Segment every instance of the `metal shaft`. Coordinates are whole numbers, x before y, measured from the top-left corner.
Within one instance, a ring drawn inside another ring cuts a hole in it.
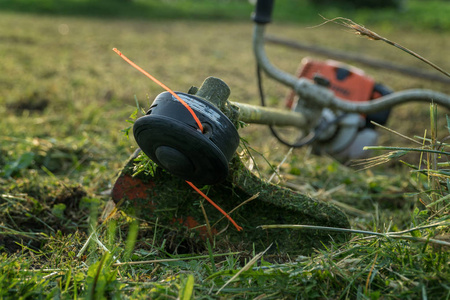
[[[246,104],[241,103],[231,102],[231,104],[239,108],[239,120],[248,123],[263,124],[267,125],[280,126],[291,126],[301,128],[305,127],[307,125],[307,121],[303,114],[297,112],[265,107]]]
[[[307,121],[304,115],[298,112],[284,110],[228,101],[230,90],[227,84],[218,78],[212,77],[208,77],[203,83],[196,93],[196,95],[208,101],[217,107],[236,125],[240,121],[247,123],[261,124],[279,126],[291,126],[301,128],[307,126]]]

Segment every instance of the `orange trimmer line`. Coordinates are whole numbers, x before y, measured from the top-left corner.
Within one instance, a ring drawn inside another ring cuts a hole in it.
[[[132,66],[149,78],[156,83],[169,92],[183,105],[184,105],[189,112],[190,112],[198,126],[201,132],[203,132],[203,127],[200,121],[195,113],[188,104],[169,88],[151,75],[133,62],[120,52],[117,48],[113,48],[114,53],[115,52],[127,62]]]
[[[235,226],[238,231],[241,231],[242,229],[227,213],[214,202],[207,196],[196,187],[195,185],[188,181],[186,181],[192,188],[204,198],[212,205],[218,210]]]
[[[200,121],[191,107],[169,88],[151,75],[147,72],[138,66],[124,55],[117,49],[113,47],[113,51],[117,53],[121,57],[132,66],[138,70],[153,81],[165,89],[169,92],[181,103],[186,107],[193,117],[202,133],[203,131],[203,127]],[[208,197],[196,187],[192,182],[186,181],[191,187],[211,204],[225,216],[235,226],[238,231],[241,231],[242,229],[229,215]]]

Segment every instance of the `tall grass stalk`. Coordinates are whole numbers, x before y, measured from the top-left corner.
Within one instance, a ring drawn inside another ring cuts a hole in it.
[[[363,26],[347,18],[337,17],[330,20],[325,18],[326,21],[318,26],[331,22],[341,25],[352,30],[358,35],[366,37],[371,40],[378,41],[382,41],[399,49],[417,58],[440,72],[450,78],[450,73],[446,71],[439,66],[427,59],[413,51],[397,43],[386,38]]]
[[[363,234],[382,237],[386,238],[401,239],[409,240],[418,242],[429,243],[433,243],[439,245],[450,246],[450,242],[446,242],[446,241],[428,238],[420,238],[412,236],[402,235],[402,233],[394,232],[381,233],[369,231],[348,229],[342,228],[320,226],[304,225],[296,225],[281,224],[277,225],[261,225],[260,228],[263,229],[308,229],[328,231],[346,232],[348,233]],[[411,232],[438,226],[449,226],[450,222],[445,223],[441,223],[437,225],[430,226],[426,226],[423,228],[419,227],[405,231],[403,232]]]

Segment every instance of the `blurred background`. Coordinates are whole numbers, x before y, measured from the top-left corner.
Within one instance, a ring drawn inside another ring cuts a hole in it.
[[[251,48],[253,0],[66,0],[62,1],[2,0],[0,6],[0,125],[2,129],[0,166],[10,170],[2,175],[6,178],[30,169],[40,173],[43,167],[99,191],[109,187],[126,159],[136,146],[121,131],[130,125],[126,121],[136,108],[136,102],[146,109],[162,89],[123,61],[111,49],[116,47],[143,68],[174,90],[187,91],[191,85],[199,86],[206,77],[215,76],[224,80],[231,88],[231,101],[259,104],[256,85],[255,64]],[[450,66],[446,53],[450,46],[450,1],[395,0],[373,1],[342,0],[338,1],[277,1],[275,3],[273,21],[267,31],[271,35],[316,46],[382,60],[434,72],[429,66],[391,46],[355,35],[344,27],[330,23],[315,28],[327,18],[344,17],[362,24],[376,32],[417,52],[447,70]],[[429,122],[428,104],[408,104],[395,108],[387,125],[407,135],[422,135]],[[450,93],[449,85],[355,64],[371,76],[395,90],[414,88],[426,88]],[[286,148],[270,138],[265,126],[252,125],[241,132],[257,150],[276,160],[286,152]],[[267,50],[275,65],[288,72],[294,73],[303,57],[328,58],[307,52],[269,44]],[[264,80],[270,106],[283,107],[283,99],[289,91],[285,87],[270,80]],[[381,144],[393,144],[396,140],[390,135],[382,135]],[[446,124],[443,108],[442,127]]]

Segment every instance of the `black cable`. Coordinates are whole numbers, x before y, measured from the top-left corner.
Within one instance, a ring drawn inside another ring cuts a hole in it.
[[[322,131],[330,124],[327,122],[321,122],[317,128],[311,132],[306,136],[302,138],[295,143],[291,143],[283,139],[275,129],[273,126],[269,125],[268,126],[273,136],[281,143],[289,147],[297,148],[302,147],[308,145],[312,143],[316,140],[318,136],[318,132]],[[259,64],[257,64],[257,77],[259,93],[261,102],[261,106],[265,107],[265,98],[262,84],[262,80],[261,69]]]

